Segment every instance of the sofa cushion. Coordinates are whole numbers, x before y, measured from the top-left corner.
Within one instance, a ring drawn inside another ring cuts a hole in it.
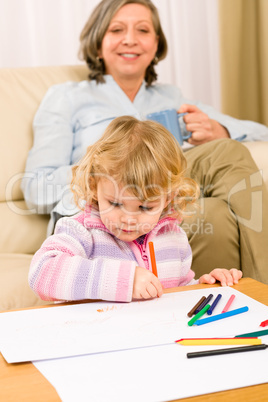
[[[43,301],[38,297],[35,294],[30,288],[28,284],[28,276],[29,268],[32,257],[32,255],[18,254],[0,254],[0,311],[3,311],[11,309],[24,308],[32,306],[38,306],[52,303]]]
[[[34,254],[44,240],[46,236],[48,221],[48,216],[44,215],[29,214],[26,206],[25,201],[12,201],[5,203],[0,203],[1,226],[5,229],[0,231],[0,253],[11,253]]]
[[[26,206],[17,204],[19,212],[14,208],[14,202],[24,200],[20,186],[21,180],[25,167],[26,159],[33,142],[32,121],[41,101],[50,86],[67,81],[79,81],[87,78],[88,70],[86,66],[54,66],[50,67],[23,68],[11,69],[0,69],[0,102],[1,118],[0,151],[1,170],[0,181],[0,214],[2,226],[7,226],[7,230],[0,235],[0,252],[33,253],[39,248],[47,233],[44,229],[47,224],[48,218],[30,216],[26,210],[23,217],[21,212]]]

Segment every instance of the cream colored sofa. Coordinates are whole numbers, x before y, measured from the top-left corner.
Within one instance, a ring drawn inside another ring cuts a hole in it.
[[[27,278],[29,266],[33,253],[38,249],[45,237],[48,220],[47,216],[33,215],[27,210],[20,187],[20,182],[24,171],[27,155],[33,141],[32,124],[33,118],[40,102],[47,90],[51,85],[67,81],[78,81],[87,78],[87,68],[83,66],[62,66],[60,67],[48,67],[9,69],[0,69],[0,111],[1,115],[0,150],[1,171],[0,182],[0,217],[1,221],[0,242],[0,311],[44,304],[29,288]],[[268,184],[268,143],[248,143],[247,146],[251,149],[258,166],[264,170],[264,178]]]

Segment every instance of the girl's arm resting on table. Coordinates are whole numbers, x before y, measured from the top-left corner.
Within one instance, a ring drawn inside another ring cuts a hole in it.
[[[31,287],[38,296],[44,300],[67,300],[100,299],[104,300],[128,302],[132,300],[133,285],[135,270],[137,265],[136,261],[122,260],[105,257],[90,258],[95,245],[92,235],[84,226],[68,218],[63,218],[57,225],[57,234],[47,238],[41,247],[34,256],[31,263],[29,275],[29,283]]]
[[[242,276],[242,271],[234,268],[230,269],[231,270],[217,268],[212,271],[208,274],[206,274],[202,275],[199,279],[199,283],[201,284],[202,283],[213,284],[217,281],[221,282],[221,286],[233,286],[233,285],[238,283]]]

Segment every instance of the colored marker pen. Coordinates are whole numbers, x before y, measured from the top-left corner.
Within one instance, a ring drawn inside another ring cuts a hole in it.
[[[218,303],[222,296],[221,294],[218,294],[215,300],[212,304],[208,311],[207,312],[208,315],[211,315],[213,311]]]

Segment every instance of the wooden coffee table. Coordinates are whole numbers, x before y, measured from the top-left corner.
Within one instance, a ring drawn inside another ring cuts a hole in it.
[[[14,402],[20,401],[35,402],[46,402],[61,401],[54,388],[36,368],[32,363],[26,363],[8,364],[0,353],[0,401],[7,402],[11,401]],[[238,401],[248,402],[256,401],[261,402],[263,401],[268,402],[268,383],[247,387],[221,392],[184,399],[178,401],[191,402],[215,402]],[[268,286],[250,278],[244,278],[233,288],[268,306]],[[196,285],[184,287],[176,288],[165,290],[165,293],[177,292],[205,288],[216,287],[219,285]],[[56,305],[44,306],[37,308],[50,308]],[[71,303],[62,303],[65,305]],[[58,306],[62,304],[55,304]]]

